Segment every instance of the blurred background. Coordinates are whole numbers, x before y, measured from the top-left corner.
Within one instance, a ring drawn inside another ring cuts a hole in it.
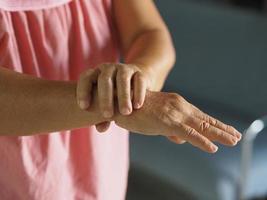
[[[164,87],[164,91],[170,91],[179,93],[192,103],[204,111],[217,118],[236,127],[239,131],[244,132],[254,120],[267,114],[267,2],[263,0],[156,0],[155,2],[171,32],[177,53],[177,61]],[[129,177],[127,200],[235,200],[239,199],[239,181],[241,177],[241,143],[233,148],[220,146],[219,152],[213,155],[202,152],[188,144],[176,145],[161,137],[147,137],[136,134],[131,134],[131,166]],[[254,144],[251,164],[248,169],[248,175],[243,199],[267,199],[267,132],[264,128],[252,143]]]

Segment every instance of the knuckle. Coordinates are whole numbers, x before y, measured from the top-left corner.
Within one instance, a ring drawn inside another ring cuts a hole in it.
[[[169,97],[174,100],[179,102],[184,100],[185,99],[181,96],[175,93],[171,93],[170,92]]]
[[[206,117],[209,119],[207,120],[211,125],[216,126],[217,126],[219,122],[218,121],[218,120],[211,117]]]
[[[196,133],[195,129],[194,129],[190,127],[190,128],[187,129],[186,134],[186,138],[189,139],[187,138],[192,138],[193,137],[194,138],[196,134]]]
[[[108,65],[110,66],[106,67],[106,71],[110,72],[108,73],[113,72],[117,72],[118,69],[117,69],[116,65]]]
[[[98,66],[98,68],[102,71],[106,70],[108,68],[113,68],[114,67],[113,64],[109,63],[103,63]]]
[[[125,81],[123,82],[128,81],[129,81],[130,77],[128,72],[123,72],[119,73],[117,77],[119,81]]]
[[[126,65],[122,63],[118,63],[117,65],[116,63],[116,67],[118,71],[122,71],[126,70]]]
[[[201,116],[201,118],[202,120],[207,122],[211,124],[212,124],[212,122],[209,116],[205,113],[200,110],[198,111]]]
[[[210,124],[204,121],[202,121],[199,126],[201,132],[207,132],[205,131],[209,130],[210,126]]]
[[[105,67],[102,71],[101,69],[101,73],[106,75],[111,76],[115,75],[117,71],[115,66],[113,65],[109,65],[111,66]]]
[[[109,82],[108,83],[112,81],[110,76],[109,76],[106,74],[101,74],[99,78],[99,81],[105,82]]]
[[[133,70],[137,72],[141,72],[138,66],[136,65],[132,65],[134,64],[130,65],[130,66]]]
[[[173,98],[173,99],[177,98],[178,95],[175,93],[169,93],[168,96],[169,98]]]

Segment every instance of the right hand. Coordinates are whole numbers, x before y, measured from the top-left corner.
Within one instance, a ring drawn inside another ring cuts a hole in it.
[[[92,97],[93,85],[97,85],[98,97],[98,103],[103,117],[108,118],[112,118],[114,111],[114,96],[117,100],[118,104],[118,109],[122,115],[127,115],[131,114],[132,110],[141,108],[144,102],[146,90],[151,87],[152,82],[151,77],[147,74],[141,71],[141,67],[134,64],[112,63],[104,63],[97,66],[93,69],[87,69],[81,74],[77,83],[77,103],[81,109],[86,110],[90,106]],[[96,129],[100,132],[104,132],[108,129],[110,125],[110,121],[106,121],[96,125]]]
[[[215,153],[218,148],[213,142],[218,142],[225,145],[232,146],[236,145],[238,141],[240,141],[242,135],[235,129],[231,126],[227,125],[212,117],[204,113],[181,97],[180,95],[173,93],[155,92],[147,91],[147,92],[144,104],[139,110],[134,111],[131,115],[125,116],[119,114],[115,116],[114,120],[117,125],[130,131],[148,135],[162,135],[167,137],[175,142],[180,143],[186,141],[206,152]]]

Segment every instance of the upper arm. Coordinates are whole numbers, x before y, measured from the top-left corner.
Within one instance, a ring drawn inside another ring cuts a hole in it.
[[[122,49],[124,52],[128,50],[131,44],[135,39],[138,35],[148,31],[158,30],[167,31],[166,26],[159,13],[153,1],[151,0],[113,0],[113,6],[116,24],[119,34],[120,41]]]

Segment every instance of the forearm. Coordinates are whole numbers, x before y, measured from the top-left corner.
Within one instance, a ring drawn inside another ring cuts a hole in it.
[[[141,69],[144,72],[149,76],[152,77],[152,90],[156,91],[160,91],[166,79],[168,74],[173,66],[175,61],[175,50],[172,44],[171,38],[168,31],[162,30],[151,30],[153,31],[148,31],[141,34],[134,40],[129,49],[125,54],[125,63],[137,64]]]
[[[96,124],[106,120],[101,116],[98,108],[97,101],[94,101],[88,111],[80,109],[77,104],[76,95],[76,81],[56,81],[46,80],[5,69],[0,67],[0,104],[1,108],[0,113],[1,118],[0,123],[0,135],[30,135],[42,133],[47,133],[57,131],[74,129]]]

